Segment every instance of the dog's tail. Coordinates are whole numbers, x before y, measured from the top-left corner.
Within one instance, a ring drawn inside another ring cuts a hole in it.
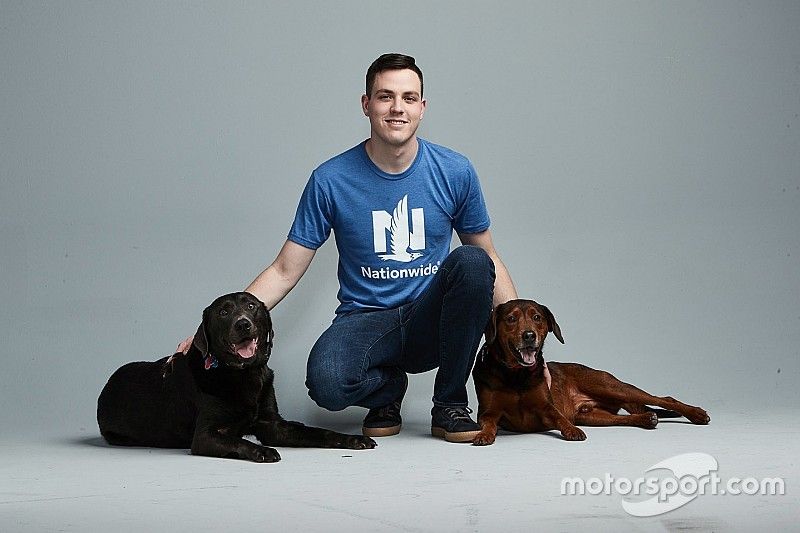
[[[670,410],[658,408],[653,408],[645,405],[645,410],[648,412],[655,413],[659,419],[666,418],[681,418],[682,416],[680,413]]]

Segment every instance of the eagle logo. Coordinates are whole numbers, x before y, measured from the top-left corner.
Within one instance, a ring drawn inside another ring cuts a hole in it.
[[[392,260],[400,262],[410,262],[424,255],[419,252],[410,252],[410,247],[412,236],[409,226],[408,207],[408,197],[406,194],[398,203],[393,212],[389,229],[390,234],[389,241],[389,248],[392,253],[379,254],[380,258],[385,261]]]

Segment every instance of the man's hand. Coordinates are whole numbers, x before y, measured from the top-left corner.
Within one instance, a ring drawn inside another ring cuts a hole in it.
[[[185,341],[180,342],[176,349],[176,353],[181,353],[185,355],[189,350],[193,341],[194,337],[193,335],[183,340]]]
[[[173,366],[175,358],[179,354],[186,355],[188,352],[193,342],[194,336],[190,336],[183,341],[179,343],[174,354],[170,356],[165,363],[163,368],[162,377],[165,378],[173,372]]]

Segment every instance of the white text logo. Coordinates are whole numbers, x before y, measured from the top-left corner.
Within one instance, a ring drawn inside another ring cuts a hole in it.
[[[581,478],[563,478],[561,482],[561,494],[573,496],[578,495],[610,495],[615,493],[623,496],[621,505],[628,514],[639,517],[649,517],[663,514],[682,507],[701,495],[753,495],[772,496],[785,494],[785,481],[781,478],[746,478],[732,477],[724,482],[717,473],[718,467],[717,461],[713,456],[703,453],[687,453],[668,458],[653,465],[645,472],[651,475],[634,479],[615,477],[607,472],[603,478],[593,477],[585,480]]]

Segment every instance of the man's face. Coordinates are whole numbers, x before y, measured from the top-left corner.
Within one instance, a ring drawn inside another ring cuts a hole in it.
[[[402,70],[389,70],[381,72],[376,75],[372,89],[372,94],[362,96],[362,110],[371,122],[371,140],[382,142],[399,148],[414,138],[416,131],[423,116],[426,104],[421,95],[421,84],[418,75],[410,69]]]

